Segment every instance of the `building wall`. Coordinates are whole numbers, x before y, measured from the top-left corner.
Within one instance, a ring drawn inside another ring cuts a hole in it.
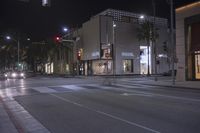
[[[83,29],[82,33],[83,51],[83,60],[86,60],[99,59],[100,55],[100,37],[99,20],[100,22],[99,17],[95,17],[83,24],[82,31]]]
[[[133,73],[136,74],[140,74],[140,44],[137,38],[137,30],[138,26],[137,24],[121,22],[116,22],[115,32],[115,36],[116,52],[116,61],[117,59],[116,66],[116,73],[119,74],[123,74],[123,68],[122,61],[126,59],[133,59]],[[129,54],[128,55],[122,53],[131,53],[134,55],[132,56],[128,56]]]
[[[81,29],[82,29],[82,36],[81,34],[82,39],[81,40],[83,48],[83,60],[87,61],[89,60],[95,62],[95,66],[98,66],[97,62],[100,62],[99,66],[100,65],[104,64],[104,63],[106,59],[104,57],[104,59],[100,57],[100,53],[101,45],[113,45],[114,61],[114,65],[113,69],[117,69],[115,74],[127,74],[129,73],[124,73],[123,68],[123,60],[133,60],[133,72],[128,74],[140,74],[140,46],[146,46],[148,45],[144,42],[140,41],[139,42],[137,37],[139,25],[138,21],[130,22],[125,22],[116,20],[112,17],[110,16],[98,15],[94,17],[93,17],[88,21],[84,23]],[[159,38],[157,42],[157,48],[158,54],[164,54],[163,47],[163,42],[169,42],[169,37],[168,30],[166,22],[166,19],[163,19],[164,23],[162,26],[161,19],[159,19],[159,23],[156,23],[158,28],[159,28],[158,32],[160,33]],[[170,70],[169,69],[166,58],[163,57],[158,59],[161,61],[157,68],[160,68],[158,72],[161,73],[167,72]],[[113,64],[113,58],[109,58],[109,62],[110,60]],[[113,24],[117,25],[115,26],[117,27],[113,27]],[[94,65],[90,68],[94,69]],[[152,66],[152,71],[153,73],[154,69]]]
[[[167,72],[171,69],[171,61],[170,63],[171,54],[172,48],[171,50],[170,36],[169,31],[167,26],[161,26],[159,25],[155,27],[159,30],[158,31],[159,37],[156,42],[156,46],[157,60],[160,63],[158,64],[157,65],[157,73],[160,74]],[[167,49],[165,51],[164,49],[164,45],[166,45]],[[153,64],[155,64],[155,60],[153,60]],[[151,69],[153,69],[152,71],[154,72],[154,67]]]
[[[192,16],[199,14],[200,14],[200,2],[195,3],[190,5],[179,8],[176,9],[176,54],[178,59],[177,68],[177,74],[176,79],[179,81],[185,81],[186,79],[186,69],[187,71],[186,65],[187,67],[186,60],[186,50],[185,33],[185,19]]]

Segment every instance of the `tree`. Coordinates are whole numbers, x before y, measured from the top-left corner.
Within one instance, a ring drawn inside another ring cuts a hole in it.
[[[138,29],[138,33],[137,37],[139,41],[145,41],[147,44],[147,48],[148,60],[147,73],[148,77],[150,75],[150,71],[149,68],[150,70],[149,64],[150,60],[149,62],[150,58],[149,60],[149,52],[150,44],[151,42],[155,42],[156,40],[159,36],[158,32],[157,34],[158,29],[155,29],[154,31],[154,27],[153,23],[149,22],[151,21],[146,20],[145,22],[144,20],[144,24],[143,22]]]

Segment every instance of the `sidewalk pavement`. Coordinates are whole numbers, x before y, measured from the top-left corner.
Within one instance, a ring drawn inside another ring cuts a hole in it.
[[[190,89],[197,89],[197,90],[199,89],[200,91],[200,81],[175,81],[175,83],[173,86],[172,78],[168,76],[157,76],[157,80],[155,80],[155,76],[150,76],[152,77],[142,77],[136,78],[132,80],[131,81],[135,83],[141,84],[152,85],[158,86],[173,87],[181,88]]]
[[[14,125],[13,124],[13,123],[7,113],[5,109],[1,100],[0,101],[0,133],[18,133],[18,132]]]

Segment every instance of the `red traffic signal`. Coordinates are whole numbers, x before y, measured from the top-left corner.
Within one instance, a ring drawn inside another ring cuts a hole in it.
[[[77,60],[80,60],[81,58],[81,52],[82,51],[78,50],[77,55]]]
[[[60,39],[60,37],[56,37],[56,40],[59,41]]]
[[[61,37],[57,36],[54,38],[55,43],[60,43],[61,41]]]

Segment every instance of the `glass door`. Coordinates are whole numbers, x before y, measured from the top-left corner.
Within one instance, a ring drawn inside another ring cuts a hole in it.
[[[200,51],[195,51],[195,79],[200,79]]]

